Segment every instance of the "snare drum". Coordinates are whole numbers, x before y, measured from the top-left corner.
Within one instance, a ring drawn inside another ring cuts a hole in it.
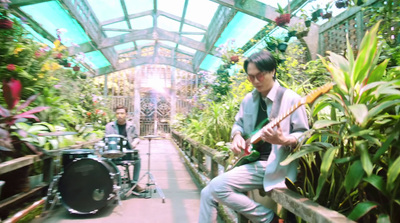
[[[124,136],[118,135],[106,135],[104,139],[106,146],[105,146],[103,151],[102,152],[102,156],[106,158],[110,158],[112,159],[119,158],[124,156],[123,148],[125,148],[127,143],[126,139]]]
[[[134,161],[139,160],[139,154],[137,149],[133,149],[135,150],[124,150],[124,156],[121,157],[116,159],[113,159],[113,163],[114,162],[117,164],[119,164],[123,162],[124,161]]]
[[[82,214],[93,214],[111,202],[118,195],[117,186],[121,184],[121,179],[119,170],[110,160],[102,158],[101,159],[91,158],[81,158],[74,161],[68,165],[64,172],[63,172],[58,185],[62,203],[71,213]]]
[[[67,149],[62,151],[62,163],[63,169],[67,169],[65,168],[74,160],[80,158],[86,158],[94,154],[94,151],[91,149]]]

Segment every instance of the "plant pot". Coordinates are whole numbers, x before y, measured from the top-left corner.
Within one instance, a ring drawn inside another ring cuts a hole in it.
[[[328,12],[324,14],[323,13],[322,18],[326,19],[330,19],[332,17],[332,13],[330,12]]]
[[[310,20],[306,20],[305,22],[305,26],[308,27],[312,26],[311,25],[311,22],[313,21]]]
[[[28,177],[29,181],[29,185],[30,189],[32,189],[36,187],[42,183],[43,179],[43,174],[39,174],[37,175],[30,176]]]
[[[285,52],[288,46],[288,44],[286,43],[279,43],[278,46],[278,50],[283,53],[284,52]]]
[[[298,32],[296,35],[297,38],[300,39],[306,36],[307,36],[309,31],[307,29],[306,31]]]
[[[356,0],[356,5],[358,6],[362,6],[360,5],[364,4],[364,0]]]
[[[272,51],[274,51],[276,49],[277,45],[272,43],[267,43],[267,48]]]
[[[348,1],[346,0],[337,0],[335,3],[335,5],[338,9],[347,7],[348,5]]]
[[[297,31],[293,30],[295,31],[289,31],[288,34],[289,37],[292,37],[296,35]]]
[[[323,10],[321,9],[317,9],[317,10],[313,12],[311,16],[312,16],[312,20],[314,21],[318,20],[319,16],[320,18],[323,12]]]
[[[78,66],[74,66],[73,69],[75,71],[80,71],[80,67]]]
[[[288,42],[290,40],[291,36],[286,36],[284,39],[285,42]]]
[[[5,19],[0,19],[0,29],[12,29],[13,25],[13,21],[12,21],[8,19],[4,18]]]

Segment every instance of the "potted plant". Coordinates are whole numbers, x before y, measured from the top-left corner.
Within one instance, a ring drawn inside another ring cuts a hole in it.
[[[275,51],[276,47],[277,49],[278,43],[277,39],[272,36],[268,36],[268,41],[266,38],[265,40],[267,47],[267,49],[271,51]]]
[[[329,3],[327,3],[325,8],[324,11],[325,11],[322,16],[322,18],[326,19],[330,19],[332,17],[332,13],[331,9],[332,5],[330,1]]]
[[[7,1],[2,1],[0,4],[0,29],[12,29],[13,27],[13,22],[8,15],[9,13],[8,9],[8,5]]]
[[[337,0],[335,1],[335,5],[338,9],[342,8],[346,8],[349,4],[349,1],[347,0]]]
[[[317,19],[323,15],[323,10],[321,9],[319,3],[315,8],[313,5],[313,10],[314,10],[311,15],[311,20],[315,22],[315,21],[319,20]]]
[[[276,25],[279,26],[283,27],[284,26],[290,22],[290,13],[289,13],[283,9],[280,5],[281,4],[276,4],[278,5],[278,9],[275,11],[278,12],[280,14],[279,16],[275,18]]]

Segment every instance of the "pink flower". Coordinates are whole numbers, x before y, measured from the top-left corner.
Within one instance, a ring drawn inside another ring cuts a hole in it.
[[[15,79],[11,78],[11,80],[7,82],[4,79],[3,82],[3,95],[8,106],[8,109],[10,109],[14,108],[17,103],[19,102],[21,90],[22,90],[22,86],[20,81]]]
[[[58,84],[53,86],[55,87],[54,88],[58,89],[62,87],[62,85]]]
[[[7,67],[8,70],[11,71],[15,71],[16,67],[14,64],[8,64]]]

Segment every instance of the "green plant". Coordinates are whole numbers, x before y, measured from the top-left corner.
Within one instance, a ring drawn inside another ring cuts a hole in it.
[[[282,164],[301,157],[301,172],[298,183],[288,183],[289,187],[310,198],[322,205],[347,215],[350,219],[365,222],[400,222],[400,217],[397,212],[400,208],[400,151],[398,146],[400,142],[400,126],[399,122],[400,114],[400,79],[381,81],[385,74],[388,59],[378,65],[378,60],[381,50],[377,36],[379,22],[364,36],[356,60],[348,40],[346,58],[331,52],[329,57],[330,63],[320,56],[322,61],[331,74],[336,84],[333,91],[313,105],[313,116],[317,116],[318,120],[308,134],[307,144],[286,159]]]
[[[4,145],[8,145],[8,147],[0,146],[0,149],[6,152],[11,152],[10,155],[15,156],[22,156],[24,152],[25,147],[29,149],[32,152],[39,154],[41,154],[33,145],[22,140],[18,136],[23,136],[28,134],[21,129],[16,126],[17,123],[25,122],[29,119],[35,119],[36,121],[40,121],[34,114],[47,109],[47,107],[36,107],[27,111],[23,110],[28,107],[37,97],[37,95],[34,95],[29,98],[23,103],[17,107],[16,107],[20,101],[20,95],[22,90],[22,86],[20,81],[12,78],[7,82],[3,79],[3,96],[5,101],[7,105],[7,109],[0,105],[0,141],[2,141]]]

